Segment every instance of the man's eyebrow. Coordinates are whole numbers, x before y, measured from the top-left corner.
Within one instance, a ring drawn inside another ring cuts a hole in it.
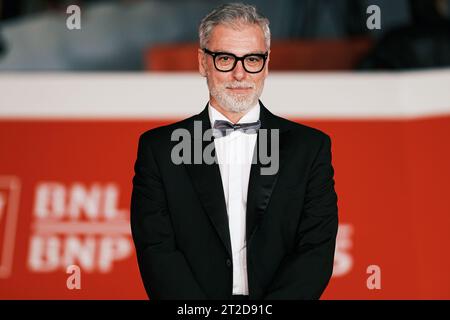
[[[267,51],[256,50],[242,55],[239,55],[231,52],[227,50],[218,49],[216,50],[211,50],[212,52],[216,52],[232,54],[239,57],[242,56],[254,54],[265,54]]]

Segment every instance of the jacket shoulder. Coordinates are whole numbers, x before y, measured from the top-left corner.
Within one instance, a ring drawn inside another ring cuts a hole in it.
[[[152,144],[164,141],[170,141],[173,132],[178,129],[187,129],[192,122],[195,116],[190,117],[177,122],[157,127],[148,130],[142,133],[139,138],[139,141],[143,143],[150,143]]]
[[[292,133],[293,137],[307,140],[312,142],[321,143],[325,140],[331,140],[330,135],[325,132],[319,129],[281,117],[278,117],[280,122],[282,123],[284,127],[288,128]]]

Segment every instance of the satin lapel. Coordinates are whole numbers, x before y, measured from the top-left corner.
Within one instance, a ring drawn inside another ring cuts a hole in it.
[[[219,166],[216,162],[209,165],[202,160],[200,164],[184,164],[192,181],[196,191],[203,206],[218,234],[230,256],[232,256],[230,236],[227,212]],[[201,121],[201,125],[202,129],[201,134],[203,134],[206,130],[211,128],[207,106],[201,113],[194,117],[194,121]],[[200,144],[203,151],[206,146],[214,142],[208,141],[203,141],[202,136],[194,136],[194,123],[192,123],[192,128],[189,128],[192,139],[192,148],[196,144]],[[192,157],[193,160],[193,152]]]
[[[259,150],[260,136],[260,132],[258,135],[255,150],[253,157],[257,160],[252,163],[250,174],[247,199],[246,222],[246,235],[247,245],[248,247],[254,234],[265,213],[267,207],[269,203],[271,195],[278,178],[279,172],[284,162],[286,156],[287,146],[288,130],[280,127],[281,125],[275,116],[268,111],[260,102],[261,107],[260,111],[261,129],[267,129],[267,140],[270,144],[270,129],[280,129],[279,142],[279,167],[277,173],[272,175],[262,175],[261,172],[262,165],[257,150]],[[269,145],[268,150],[271,150]]]

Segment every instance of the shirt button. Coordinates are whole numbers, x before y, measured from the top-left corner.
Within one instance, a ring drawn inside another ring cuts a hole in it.
[[[232,263],[231,259],[227,259],[226,261],[226,265],[229,267],[231,267]]]

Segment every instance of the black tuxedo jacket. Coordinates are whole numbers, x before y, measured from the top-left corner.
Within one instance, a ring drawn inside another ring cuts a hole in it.
[[[201,121],[203,132],[211,127],[207,107],[201,113],[179,122],[150,130],[141,135],[139,141],[131,202],[131,228],[141,275],[145,288],[150,299],[230,299],[232,294],[232,256],[227,214],[220,172],[218,164],[174,164],[171,160],[172,148],[180,141],[170,141],[173,130],[183,128],[189,131],[194,145],[194,121]],[[248,191],[246,220],[247,266],[250,299],[318,299],[328,284],[332,271],[338,222],[337,207],[337,196],[334,189],[334,172],[331,160],[331,142],[329,136],[318,130],[275,116],[260,103],[261,129],[279,129],[279,169],[275,175],[261,175],[260,169],[263,165],[259,158],[251,167]],[[203,149],[211,142],[202,142]]]

